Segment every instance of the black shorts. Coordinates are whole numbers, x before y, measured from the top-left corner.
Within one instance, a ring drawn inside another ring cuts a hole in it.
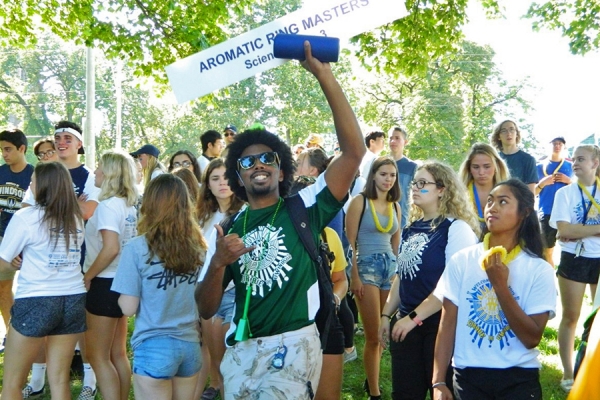
[[[81,333],[86,331],[85,312],[85,301],[86,293],[63,296],[51,296],[33,297],[16,299],[11,309],[11,325],[16,331],[25,336],[38,338],[53,335],[60,335]]]
[[[326,345],[323,350],[323,354],[335,355],[339,355],[343,354],[344,350],[344,339],[343,328],[337,316],[337,314],[332,321],[330,326]]]
[[[597,284],[600,276],[600,258],[588,258],[581,256],[576,258],[574,254],[562,251],[559,265],[557,271],[557,276],[573,281],[590,284]]]
[[[550,227],[549,223],[551,215],[541,215],[539,219],[540,221],[541,232],[547,248],[551,248],[555,247],[556,241],[557,229]]]
[[[123,314],[119,305],[118,306],[118,301],[120,294],[111,290],[113,278],[100,278],[96,277],[91,280],[90,288],[87,294],[87,298],[85,307],[88,312],[94,315],[115,318],[119,318],[123,317]]]
[[[539,370],[536,368],[524,368],[514,367],[505,369],[487,368],[463,368],[465,369],[454,368],[454,378],[453,382],[455,399],[460,400],[484,400],[488,399],[509,400],[542,400],[542,392],[539,380]]]

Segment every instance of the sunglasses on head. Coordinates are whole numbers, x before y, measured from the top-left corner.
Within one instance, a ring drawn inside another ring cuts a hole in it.
[[[275,164],[279,165],[280,160],[277,152],[270,151],[272,152],[265,152],[260,154],[252,155],[245,156],[238,159],[238,167],[245,170],[253,168],[256,164],[257,159],[264,165],[271,165]]]

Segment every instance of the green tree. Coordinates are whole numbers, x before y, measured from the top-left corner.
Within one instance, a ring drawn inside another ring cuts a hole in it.
[[[600,3],[596,0],[570,0],[564,1],[555,0],[542,3],[533,3],[528,10],[527,17],[532,19],[534,29],[539,30],[544,28],[555,30],[559,30],[563,35],[569,39],[569,45],[570,49],[573,54],[585,54],[589,52],[600,48]]]
[[[388,75],[379,75],[377,82],[364,85],[365,97],[360,113],[367,123],[388,128],[397,125],[405,126],[411,137],[411,143],[407,150],[410,157],[417,159],[435,158],[447,162],[456,167],[460,164],[470,146],[479,141],[487,142],[494,124],[494,116],[497,111],[507,116],[509,107],[518,107],[526,114],[530,107],[528,101],[521,94],[527,83],[510,84],[504,80],[493,62],[494,52],[487,46],[481,46],[471,42],[463,42],[460,51],[431,62],[424,78],[404,77],[390,80]]]

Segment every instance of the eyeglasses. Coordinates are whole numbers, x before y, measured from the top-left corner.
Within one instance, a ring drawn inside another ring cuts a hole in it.
[[[516,128],[512,127],[507,129],[506,128],[502,128],[499,132],[502,134],[505,134],[509,132],[511,133],[515,133],[516,132]]]
[[[192,164],[190,161],[186,160],[182,162],[174,162],[173,165],[174,168],[178,168],[180,167],[187,168],[191,166]]]
[[[226,137],[231,137],[229,136],[234,137],[235,135],[235,133],[231,132],[228,132],[224,133],[225,138]]]
[[[418,190],[419,189],[423,189],[426,185],[431,184],[435,185],[439,187],[443,187],[443,185],[440,185],[436,182],[432,182],[423,180],[419,180],[417,181],[413,180],[411,183],[411,186],[416,186]]]
[[[46,152],[40,152],[35,156],[39,159],[37,160],[42,160],[46,158],[51,158],[57,152],[54,150],[50,150]]]
[[[242,169],[247,170],[253,168],[256,164],[256,160],[259,160],[262,164],[267,165],[271,165],[275,164],[279,165],[280,161],[279,157],[277,152],[265,152],[260,154],[252,155],[245,156],[238,159],[238,167]]]

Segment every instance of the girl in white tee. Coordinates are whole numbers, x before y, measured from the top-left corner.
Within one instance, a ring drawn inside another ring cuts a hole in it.
[[[488,231],[483,242],[456,253],[449,261],[438,286],[443,295],[443,312],[436,342],[432,383],[435,399],[453,399],[452,394],[445,382],[448,365],[451,358],[454,371],[454,396],[459,399],[486,399],[499,398],[522,399],[542,399],[536,347],[540,341],[548,319],[554,316],[556,296],[553,269],[544,259],[544,248],[534,204],[534,196],[525,184],[515,178],[497,185],[489,194],[484,214]],[[498,252],[491,255],[487,250],[501,245],[507,253],[503,258]]]
[[[0,247],[0,269],[12,269],[11,261],[22,253],[18,285],[14,304],[11,310],[11,324],[8,332],[4,360],[4,372],[2,398],[21,398],[22,383],[26,381],[29,370],[47,335],[46,347],[48,379],[53,398],[70,398],[69,379],[70,365],[78,334],[85,331],[85,290],[79,264],[83,239],[83,220],[73,188],[71,177],[65,166],[56,162],[37,164],[31,183],[36,205],[19,210],[12,218]]]

